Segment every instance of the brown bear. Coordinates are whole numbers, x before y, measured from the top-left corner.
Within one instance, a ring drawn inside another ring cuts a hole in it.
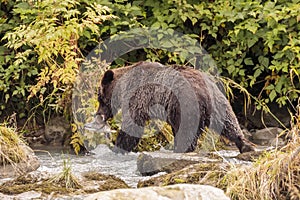
[[[205,73],[189,67],[179,66],[165,66],[159,63],[145,62],[140,62],[131,66],[106,71],[102,78],[98,96],[99,106],[95,118],[99,126],[103,125],[108,119],[113,117],[120,109],[122,113],[122,122],[121,129],[117,137],[114,149],[115,152],[128,152],[133,150],[138,144],[144,132],[144,127],[146,122],[151,119],[160,119],[166,121],[172,128],[174,136],[174,152],[189,152],[194,151],[199,137],[206,127],[211,129],[235,143],[241,153],[255,150],[252,144],[244,137],[235,115],[227,99],[211,77]]]

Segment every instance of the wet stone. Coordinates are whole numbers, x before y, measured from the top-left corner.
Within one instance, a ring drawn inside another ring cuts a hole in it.
[[[139,155],[139,156],[137,160],[137,168],[140,173],[144,176],[150,176],[160,172],[165,172],[169,173],[180,170],[181,169],[189,165],[195,164],[200,162],[209,163],[214,163],[222,161],[220,159],[216,159],[205,157],[204,155],[195,153],[184,153],[186,154],[175,153],[169,154],[171,153],[157,152],[154,153],[150,152],[144,152]]]
[[[167,174],[159,175],[161,176],[152,177],[146,180],[143,180],[138,183],[138,187],[161,186],[171,185],[176,184],[183,184],[181,183],[190,184],[202,184],[216,186],[218,182],[220,177],[223,177],[226,173],[226,172],[230,167],[230,165],[225,163],[200,163],[196,164],[190,165],[180,170]]]

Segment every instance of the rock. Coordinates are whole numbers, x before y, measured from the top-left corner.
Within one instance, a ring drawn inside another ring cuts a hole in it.
[[[16,195],[7,195],[0,193],[0,199],[11,200],[28,200],[37,199],[41,199],[42,195],[42,193],[41,192],[29,191],[27,192],[26,192]]]
[[[66,185],[64,185],[64,180],[58,181],[53,181],[57,179],[57,174],[53,174],[45,172],[36,171],[29,173],[7,181],[0,185],[0,200],[2,195],[9,195],[5,197],[17,197],[24,193],[28,191],[32,191],[41,192],[43,199],[73,199],[74,193],[81,196],[89,193],[93,193],[101,191],[124,188],[130,188],[123,180],[112,175],[106,175],[96,172],[86,172],[77,177],[79,183],[78,187],[66,188]],[[63,195],[58,197],[57,198],[57,194]],[[46,196],[48,198],[43,198]]]
[[[25,158],[24,161],[18,162],[20,163],[15,163],[12,165],[10,164],[0,165],[0,179],[7,178],[12,178],[35,170],[40,167],[40,163],[37,157],[34,153],[32,149],[24,144],[20,144],[20,148],[23,150]]]
[[[221,161],[217,159],[212,159],[205,157],[202,155],[194,153],[187,153],[183,154],[177,153],[171,153],[173,154],[162,152],[154,152],[156,153],[149,152],[145,152],[141,154],[140,154],[137,160],[137,168],[140,173],[144,176],[154,175],[155,174],[161,172],[165,172],[169,173],[172,172],[177,171],[189,165],[194,164],[201,162],[211,163],[213,162],[217,162]]]
[[[242,131],[246,139],[250,140],[252,136],[252,132],[251,132],[248,130],[244,128],[243,127]]]
[[[126,200],[130,199],[135,200],[140,200],[144,199],[151,200],[155,200],[159,199],[164,200],[229,200],[222,190],[211,186],[204,185],[182,184],[173,185],[164,187],[153,187],[134,189],[120,189],[102,192],[96,193],[89,196],[84,199],[89,200],[99,199],[104,200]]]
[[[67,139],[69,139],[71,134],[70,123],[62,116],[56,116],[58,117],[51,118],[45,127],[45,134],[44,136],[47,144],[53,146],[60,146],[65,144]]]
[[[167,174],[161,175],[156,177],[152,177],[148,180],[140,181],[137,186],[138,187],[158,186],[162,186],[182,183],[203,184],[208,185],[217,186],[217,181],[218,183],[220,177],[222,177],[226,174],[226,170],[230,169],[230,165],[225,163],[197,163],[199,164],[190,165],[178,171]]]
[[[275,143],[279,142],[280,145],[281,143],[282,145],[283,141],[280,137],[279,139],[278,136],[279,134],[283,132],[284,131],[280,128],[274,127],[268,127],[270,128],[266,128],[259,130],[258,130],[254,133],[252,135],[251,139],[253,143],[260,145],[268,145],[277,144]],[[278,138],[278,141],[277,140]]]
[[[88,172],[83,174],[84,180],[83,178],[81,182],[84,182],[83,186],[83,190],[87,193],[91,193],[96,192],[109,190],[123,188],[129,188],[129,187],[124,181],[119,178],[112,175],[107,175],[96,172]]]
[[[253,151],[251,152],[247,152],[239,154],[236,156],[235,157],[236,159],[244,161],[250,161],[252,162],[258,159],[265,151]]]
[[[39,128],[35,128],[32,130],[25,133],[24,134],[24,138],[29,146],[33,148],[43,146],[46,142],[45,136],[45,132],[44,128],[40,127]]]

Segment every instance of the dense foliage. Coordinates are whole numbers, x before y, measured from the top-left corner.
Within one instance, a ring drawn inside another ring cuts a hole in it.
[[[2,116],[14,111],[19,113],[18,118],[28,118],[38,113],[43,114],[45,119],[52,111],[69,113],[71,89],[80,64],[89,51],[102,41],[123,31],[141,27],[161,28],[167,32],[177,31],[197,40],[212,56],[216,63],[221,75],[229,77],[247,89],[261,101],[266,103],[274,101],[281,105],[285,105],[288,100],[292,101],[298,98],[299,93],[300,53],[300,0],[277,1],[263,0],[258,1],[242,0],[213,1],[177,0],[142,1],[120,0],[116,1],[66,0],[57,1],[47,0],[42,1],[20,0],[1,0],[0,15],[0,103],[0,111]],[[185,64],[185,54],[172,53],[159,49],[144,49],[134,51],[123,56],[114,63],[120,65],[146,59],[168,63]],[[165,45],[174,45],[174,41],[170,40]],[[163,40],[163,36],[157,38]]]

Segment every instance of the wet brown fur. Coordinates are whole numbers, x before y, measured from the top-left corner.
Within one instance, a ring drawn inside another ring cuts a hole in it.
[[[146,121],[150,119],[149,107],[158,104],[164,107],[166,112],[166,120],[171,126],[175,137],[174,146],[174,152],[189,152],[195,149],[198,138],[205,128],[213,124],[218,124],[219,122],[213,119],[214,114],[218,114],[218,107],[225,109],[223,124],[221,134],[236,144],[240,152],[254,151],[254,149],[250,142],[245,139],[236,118],[228,101],[221,91],[210,81],[204,73],[194,69],[182,66],[175,65],[170,67],[174,70],[167,76],[177,76],[178,74],[188,81],[192,88],[197,100],[199,108],[199,121],[197,129],[197,133],[189,133],[188,131],[182,135],[177,135],[181,121],[181,110],[179,101],[174,93],[164,86],[157,84],[145,84],[135,90],[129,101],[129,113],[122,113],[122,127],[116,141],[116,151],[132,151],[134,147],[138,144],[139,140],[143,133],[143,129],[135,128],[129,118],[132,118],[134,123],[140,127],[144,127]],[[165,68],[158,63],[141,62],[130,66],[109,70],[105,73],[101,81],[101,85],[99,91],[99,98],[100,105],[97,113],[105,116],[105,120],[112,117],[118,109],[124,110],[124,94],[131,89],[135,78],[138,82],[139,76],[135,77],[134,74],[124,78],[123,75],[136,68],[148,70],[154,73]],[[119,92],[115,105],[111,105],[114,90]],[[123,76],[122,89],[117,88]],[[186,102],[189,103],[192,96],[186,95]],[[186,90],[179,87],[179,90]],[[156,113],[159,119],[160,115]],[[145,78],[147,76],[140,76]]]

